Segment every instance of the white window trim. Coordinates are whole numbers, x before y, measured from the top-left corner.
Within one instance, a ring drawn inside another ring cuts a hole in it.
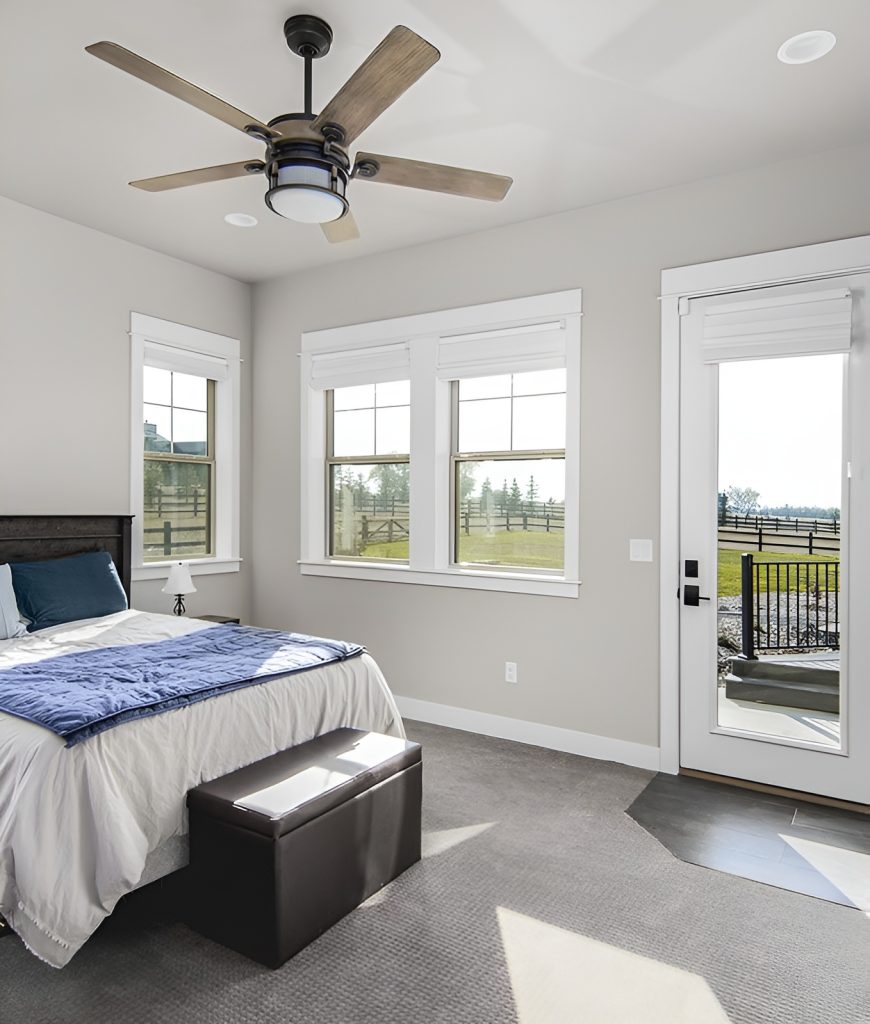
[[[306,333],[301,337],[300,396],[301,479],[300,484],[301,574],[576,598],[580,587],[579,519],[580,472],[580,349],[581,291],[577,289]],[[438,379],[438,342],[441,337],[462,332],[491,331],[558,320],[564,323],[566,341],[567,403],[565,530],[565,565],[563,577],[502,569],[459,568],[450,562],[450,382]],[[410,348],[412,462],[411,467],[410,516],[413,523],[408,564],[345,561],[327,557],[326,516],[326,393],[309,385],[313,355],[387,346],[400,342]]]
[[[133,580],[166,579],[173,560],[142,563],[143,541],[144,465],[142,446],[143,373],[146,341],[158,342],[196,354],[225,359],[228,367],[227,379],[216,381],[215,440],[216,491],[215,500],[215,556],[206,558],[185,558],[192,575],[204,575],[239,571],[241,561],[239,545],[240,525],[240,342],[235,339],[138,313],[131,312],[131,508],[134,515],[132,541],[133,560],[131,575]]]

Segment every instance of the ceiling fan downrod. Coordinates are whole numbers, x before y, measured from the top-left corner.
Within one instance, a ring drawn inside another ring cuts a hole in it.
[[[329,52],[333,38],[331,27],[321,18],[308,14],[300,14],[288,18],[284,25],[284,33],[287,44],[291,51],[304,60],[304,114],[307,119],[313,119],[312,102],[312,66],[313,60],[321,58]]]

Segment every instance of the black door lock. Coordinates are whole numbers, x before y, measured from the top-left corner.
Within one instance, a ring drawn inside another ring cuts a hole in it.
[[[699,590],[699,586],[686,583],[683,587],[683,600],[685,605],[698,607],[700,601],[709,601],[711,598],[700,595]]]

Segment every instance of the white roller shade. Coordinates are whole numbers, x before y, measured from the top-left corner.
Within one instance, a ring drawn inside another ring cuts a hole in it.
[[[761,289],[752,298],[713,305],[705,309],[702,346],[703,358],[706,364],[734,360],[849,352],[851,340],[851,294],[849,290],[842,288],[773,295]]]
[[[308,383],[312,388],[321,390],[398,380],[408,379],[410,372],[410,353],[408,343],[393,344],[333,352],[311,353],[308,362]]]
[[[145,339],[144,344],[144,361],[147,366],[204,377],[218,381],[227,380],[229,373],[228,360],[224,357],[174,347],[166,344]]]
[[[439,379],[448,380],[559,368],[566,365],[566,330],[563,320],[546,323],[442,337],[438,340],[437,365],[436,373]]]

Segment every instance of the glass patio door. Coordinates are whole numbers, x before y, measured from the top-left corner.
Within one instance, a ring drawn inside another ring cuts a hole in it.
[[[870,275],[864,274],[690,300],[681,318],[681,466],[680,759],[682,767],[870,804],[870,530],[861,525],[870,522],[870,362],[867,303]]]

